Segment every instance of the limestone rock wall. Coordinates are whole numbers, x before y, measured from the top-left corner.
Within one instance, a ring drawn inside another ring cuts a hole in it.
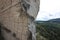
[[[38,12],[39,5],[38,2],[40,1],[38,0],[0,0],[0,23],[2,24],[1,27],[2,29],[1,30],[2,32],[0,33],[2,33],[5,40],[36,40],[35,31],[36,33],[34,20]],[[35,7],[35,5],[36,5],[36,6]],[[36,8],[38,9],[35,9]],[[35,12],[35,13],[34,14],[34,12]],[[34,29],[34,30],[33,31],[33,29]],[[37,5],[37,4],[38,4],[38,5]]]

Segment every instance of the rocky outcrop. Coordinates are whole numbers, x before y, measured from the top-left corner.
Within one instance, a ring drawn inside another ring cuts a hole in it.
[[[2,33],[5,40],[36,40],[35,31],[36,33],[34,19],[35,19],[39,9],[39,0],[0,0],[0,23],[2,24],[1,27],[2,25],[1,29],[1,33]]]

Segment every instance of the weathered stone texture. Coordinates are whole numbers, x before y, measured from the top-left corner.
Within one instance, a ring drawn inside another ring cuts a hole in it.
[[[0,0],[0,22],[2,24],[2,33],[5,39],[5,40],[32,40],[34,38],[34,40],[37,40],[35,39],[37,37],[33,36],[33,35],[36,35],[34,34],[35,33],[35,25],[34,25],[34,20],[31,19],[35,18],[38,12],[39,5],[37,5],[38,4],[38,2],[35,3],[34,0],[29,0],[29,1],[28,0]],[[31,32],[32,35],[33,37],[32,39],[28,39],[29,36],[30,35],[30,32]],[[34,26],[32,26],[33,27],[32,30],[30,29],[31,28],[31,26],[29,27],[28,24],[34,25]],[[33,8],[33,7],[35,7],[35,4],[36,4],[36,7],[37,9]],[[36,11],[36,13],[32,13]],[[33,32],[33,29],[34,29],[34,32]],[[31,16],[30,13],[31,13]],[[32,12],[32,11],[34,11]],[[29,31],[31,31],[29,32]],[[37,0],[36,0],[37,1]],[[37,4],[36,3],[37,3]],[[33,6],[32,6],[33,5]],[[32,7],[32,8],[31,8]],[[31,23],[32,22],[32,23]]]

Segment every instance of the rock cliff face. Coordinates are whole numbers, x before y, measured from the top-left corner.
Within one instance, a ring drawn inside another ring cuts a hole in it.
[[[39,0],[0,0],[0,16],[1,30],[1,34],[4,34],[1,36],[3,36],[5,40],[36,40],[35,32],[36,32],[34,20],[38,12],[39,8]]]

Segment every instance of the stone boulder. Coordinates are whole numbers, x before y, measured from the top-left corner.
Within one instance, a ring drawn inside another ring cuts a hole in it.
[[[2,31],[0,31],[2,35],[5,40],[36,40],[36,34],[35,36],[36,30],[34,20],[35,19],[39,9],[39,0],[0,0],[0,24],[1,28],[0,26],[1,30]]]

